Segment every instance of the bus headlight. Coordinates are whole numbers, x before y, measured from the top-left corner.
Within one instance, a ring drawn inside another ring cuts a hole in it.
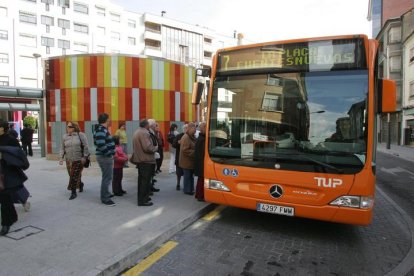
[[[205,179],[204,182],[204,187],[208,189],[217,190],[226,191],[230,191],[230,189],[222,182],[217,180],[209,179]]]
[[[372,208],[374,202],[374,198],[373,197],[361,196],[341,196],[330,203],[330,205],[340,206],[344,207],[357,208],[364,209],[368,209]]]

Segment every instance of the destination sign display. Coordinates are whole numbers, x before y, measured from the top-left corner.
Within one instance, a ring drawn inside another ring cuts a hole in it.
[[[219,53],[217,71],[218,73],[222,72],[239,71],[261,69],[275,69],[301,71],[323,71],[366,68],[366,63],[363,39],[343,39],[339,40],[330,40],[306,42],[302,43],[284,44],[269,45],[257,47],[223,52]]]

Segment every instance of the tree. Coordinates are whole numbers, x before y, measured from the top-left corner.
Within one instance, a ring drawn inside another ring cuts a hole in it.
[[[23,120],[24,125],[28,124],[29,125],[33,128],[31,129],[35,129],[36,125],[36,118],[32,116],[28,115],[30,116],[26,116]]]

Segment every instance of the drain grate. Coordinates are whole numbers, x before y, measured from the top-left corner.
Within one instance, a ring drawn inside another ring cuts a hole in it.
[[[10,232],[5,236],[14,240],[20,240],[25,238],[39,233],[45,230],[43,229],[32,226],[27,226],[20,228]]]

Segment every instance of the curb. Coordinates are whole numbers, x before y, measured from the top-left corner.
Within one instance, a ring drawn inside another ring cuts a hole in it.
[[[95,275],[101,276],[117,275],[125,271],[136,264],[140,260],[152,253],[155,249],[167,241],[176,234],[189,226],[194,222],[212,210],[218,205],[215,204],[209,204],[192,215],[179,222],[175,225],[166,231],[145,244],[144,245],[136,244],[133,245],[129,248],[109,259],[104,263],[96,267],[84,275],[90,276]]]
[[[414,230],[414,220],[392,199],[380,188],[377,186],[376,188],[386,200],[392,204],[393,206],[400,214],[404,219],[409,229],[411,236],[411,245],[410,249],[407,254],[401,262],[394,268],[385,275],[388,276],[392,276],[407,275],[414,267]]]

